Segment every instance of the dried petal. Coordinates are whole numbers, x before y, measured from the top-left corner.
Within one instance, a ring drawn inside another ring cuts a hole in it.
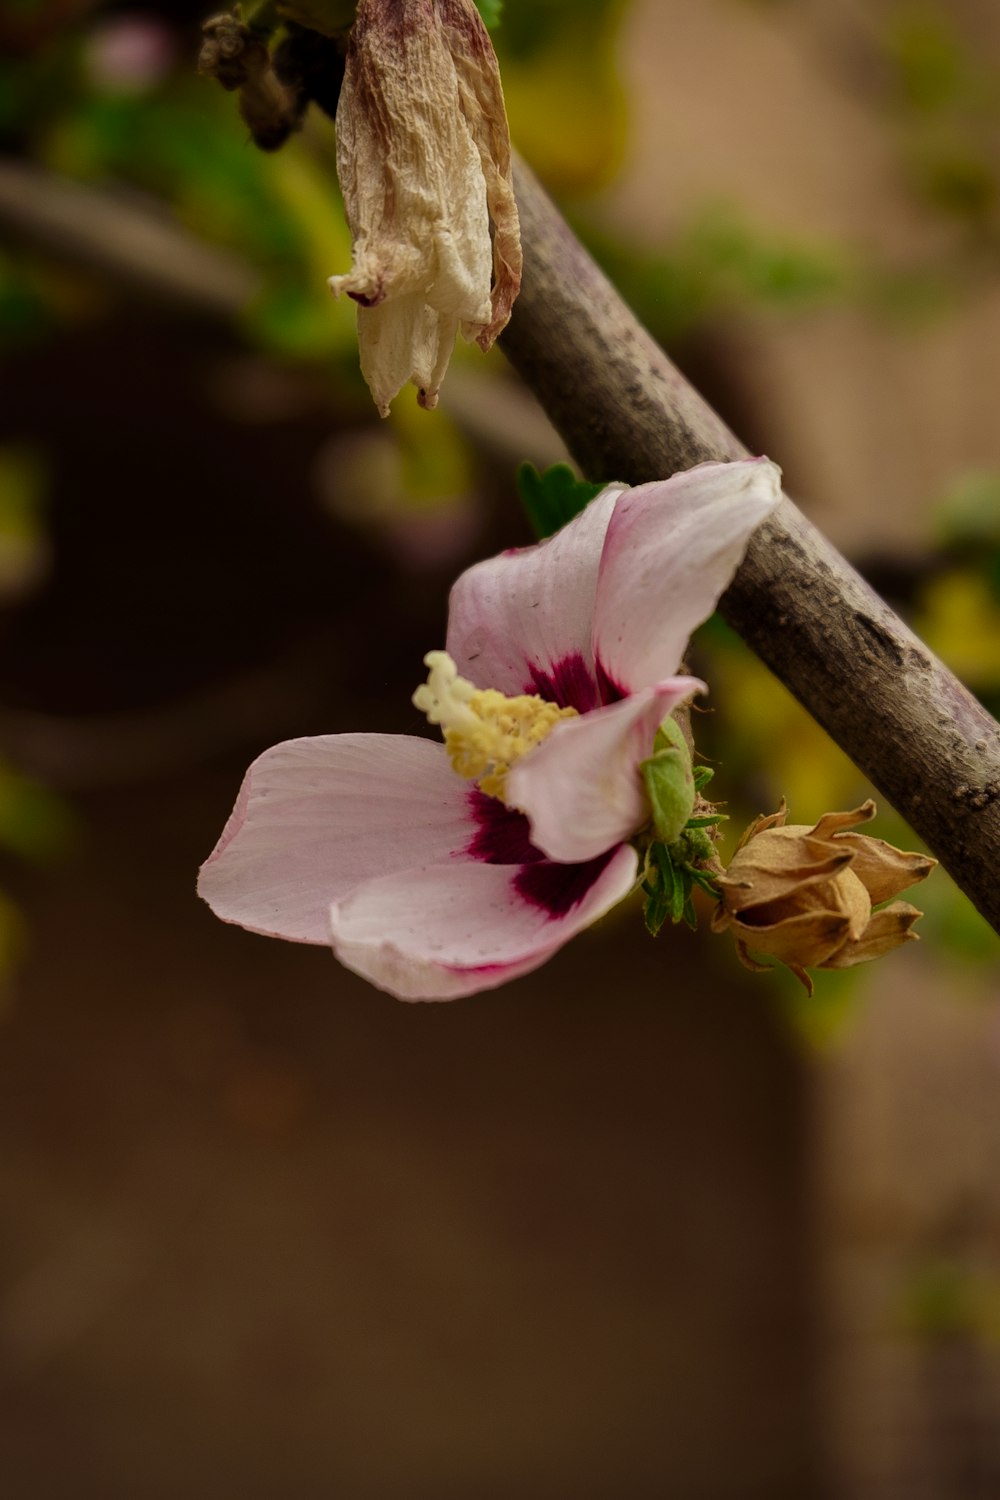
[[[718,882],[727,892],[727,909],[736,913],[748,907],[779,901],[810,884],[828,881],[852,862],[853,856],[849,850],[831,849],[822,846],[815,856],[803,827],[770,829],[767,839],[759,838],[753,840],[734,856],[726,875],[718,877]]]
[[[849,915],[843,912],[821,910],[797,915],[789,915],[771,925],[751,926],[738,922],[733,924],[734,931],[745,945],[781,962],[819,967],[848,940],[851,922]]]
[[[871,820],[876,815],[876,805],[872,799],[868,799],[857,808],[847,812],[830,812],[823,815],[816,823],[811,831],[811,836],[821,841],[832,839],[843,830]]]
[[[479,152],[486,189],[487,205],[493,229],[493,268],[492,307],[490,324],[475,337],[481,348],[487,352],[507,323],[521,284],[522,256],[518,215],[512,180],[511,148],[499,68],[489,35],[475,6],[466,0],[439,0],[442,17],[455,65],[464,116]]]
[[[907,941],[917,940],[918,935],[910,929],[922,913],[907,902],[896,902],[873,914],[861,938],[850,941],[834,953],[824,966],[831,969],[845,968],[880,957]]]
[[[852,850],[854,856],[851,867],[868,889],[873,905],[885,901],[927,877],[938,862],[931,857],[919,853],[902,851],[882,840],[853,833],[843,833],[837,839]]]

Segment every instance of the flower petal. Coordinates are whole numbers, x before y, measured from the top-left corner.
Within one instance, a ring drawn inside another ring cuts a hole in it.
[[[625,846],[595,866],[582,883],[586,888],[570,903],[532,899],[531,887],[525,888],[518,867],[491,864],[437,865],[368,881],[331,907],[330,920],[334,952],[344,965],[401,1000],[447,1000],[495,987],[540,966],[563,944],[623,899],[633,887],[637,876],[637,855]],[[580,871],[566,866],[563,881],[581,886]],[[559,867],[549,866],[553,878],[559,879]],[[536,875],[540,866],[527,867]]]
[[[458,319],[440,313],[428,305],[425,295],[420,292],[404,294],[370,307],[358,306],[357,323],[361,369],[381,416],[388,416],[391,402],[408,381],[416,385],[425,407],[431,408],[435,405],[459,327]]]
[[[462,113],[479,152],[493,234],[493,268],[492,315],[489,325],[478,334],[479,345],[487,352],[509,320],[511,309],[521,287],[522,257],[517,209],[512,180],[510,139],[498,64],[488,33],[475,7],[462,0],[440,0],[439,11],[455,68]]]
[[[586,711],[598,703],[591,639],[599,567],[605,536],[622,487],[610,486],[593,499],[584,511],[551,538],[535,546],[512,550],[471,567],[457,580],[450,595],[447,647],[461,674],[481,688],[494,688],[510,696],[533,691],[554,701]]]
[[[867,888],[873,906],[898,895],[901,891],[925,879],[938,863],[932,857],[913,852],[902,851],[875,837],[852,833],[837,834],[837,842],[846,844],[855,853],[851,868]]]
[[[470,809],[468,785],[453,773],[442,746],[423,739],[374,734],[347,734],[288,740],[263,753],[249,768],[232,814],[217,845],[200,872],[198,891],[218,917],[259,932],[300,942],[329,943],[329,904],[372,877],[462,855],[478,830]]]
[[[821,966],[830,969],[842,969],[878,958],[906,942],[918,940],[918,934],[910,930],[922,913],[908,902],[895,902],[874,913],[860,937],[850,940],[837,949]]]
[[[726,907],[734,914],[794,897],[809,885],[827,884],[840,872],[851,865],[854,857],[850,849],[838,847],[838,841],[821,841],[813,839],[808,828],[800,824],[770,829],[758,842],[752,839],[736,852],[725,874],[717,876],[717,883],[724,893]]]
[[[598,578],[594,624],[594,654],[599,672],[623,693],[650,685],[676,672],[692,630],[709,616],[742,557],[749,536],[780,500],[780,470],[766,458],[726,463],[705,464],[663,481],[629,490],[619,500],[609,524]]]
[[[589,859],[630,838],[649,819],[650,811],[638,764],[651,753],[657,726],[681,700],[704,688],[704,684],[690,677],[672,678],[624,700],[558,724],[539,746],[517,761],[507,776],[507,800],[528,815],[533,844],[555,861],[572,862]]]
[[[810,911],[788,917],[767,925],[749,924],[744,918],[733,918],[732,927],[739,939],[751,950],[779,960],[793,968],[831,965],[827,962],[837,949],[850,940],[851,916],[846,912],[832,909]]]

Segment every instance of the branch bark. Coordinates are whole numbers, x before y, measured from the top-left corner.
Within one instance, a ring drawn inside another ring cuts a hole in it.
[[[920,835],[994,929],[1000,931],[1000,725],[908,628],[788,498],[751,540],[745,560],[719,606],[725,618]],[[585,251],[528,169],[517,161],[515,175],[524,253],[523,288],[501,343],[512,363],[536,395],[588,478],[644,483],[701,462],[744,457],[748,451],[659,349]]]

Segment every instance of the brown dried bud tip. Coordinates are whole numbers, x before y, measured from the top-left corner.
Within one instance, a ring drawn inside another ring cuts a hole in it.
[[[809,967],[840,969],[873,959],[918,936],[910,929],[921,913],[907,902],[895,901],[875,913],[871,908],[926,877],[938,862],[925,855],[903,852],[876,838],[843,830],[871,819],[877,809],[870,799],[855,811],[825,814],[811,829],[803,825],[785,826],[786,812],[784,801],[776,813],[758,818],[746,831],[726,872],[716,879],[723,895],[712,919],[712,931],[734,930],[740,960],[755,971],[771,967],[752,960],[749,948],[788,965],[812,995],[814,985],[804,970]]]
[[[434,407],[457,333],[488,350],[507,322],[520,285],[522,263],[518,219],[512,184],[509,135],[498,67],[489,35],[472,0],[361,0],[348,51],[346,73],[337,113],[337,166],[354,249],[351,272],[329,279],[334,294],[346,293],[357,301],[361,368],[382,416],[407,380],[418,386],[420,405]]]
[[[198,62],[198,71],[205,76],[214,77],[229,91],[238,90],[241,114],[256,144],[263,150],[276,150],[300,127],[307,100],[301,90],[287,87],[274,73],[267,44],[243,23],[238,9],[212,17],[203,24],[203,43]]]

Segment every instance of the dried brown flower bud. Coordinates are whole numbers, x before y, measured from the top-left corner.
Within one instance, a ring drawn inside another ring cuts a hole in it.
[[[336,117],[338,173],[354,244],[352,271],[329,279],[334,294],[346,293],[357,301],[361,368],[382,416],[407,380],[417,385],[422,406],[434,407],[458,331],[487,351],[506,324],[521,283],[521,247],[511,173],[509,136],[498,67],[490,38],[472,0],[361,0],[348,51],[346,73]]]
[[[938,862],[921,854],[903,852],[878,839],[846,830],[875,816],[875,803],[870,800],[854,811],[826,813],[811,829],[803,825],[785,826],[786,812],[784,801],[776,813],[758,818],[746,831],[725,874],[716,878],[722,897],[712,919],[713,931],[733,930],[740,958],[748,968],[768,968],[750,958],[750,949],[788,965],[812,995],[813,986],[805,968],[844,968],[879,957],[918,935],[910,930],[921,912],[901,900],[874,912],[871,908],[926,877]]]

